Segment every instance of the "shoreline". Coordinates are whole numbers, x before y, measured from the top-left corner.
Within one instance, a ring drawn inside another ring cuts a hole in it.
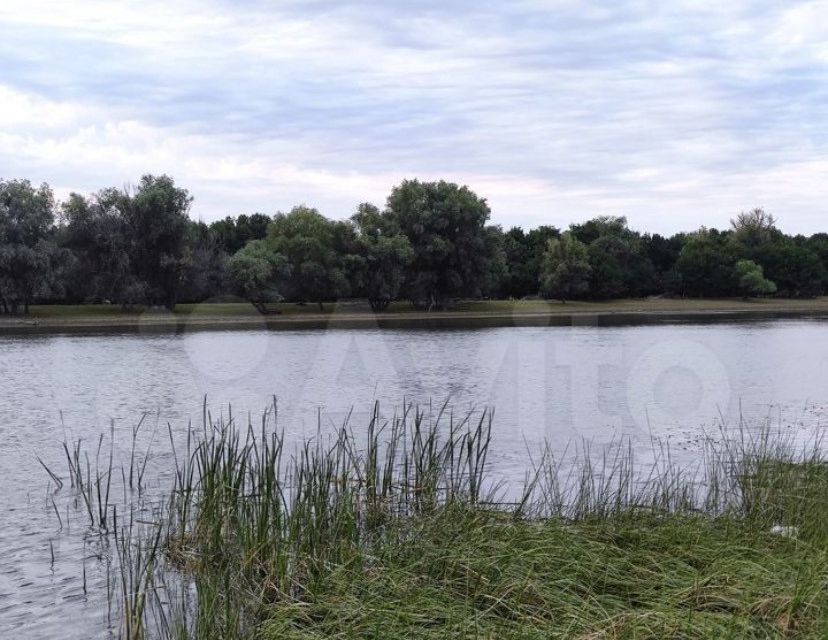
[[[582,303],[550,305],[551,309],[539,310],[535,304],[513,303],[512,310],[470,309],[425,312],[419,311],[390,311],[375,313],[369,311],[342,309],[326,312],[296,312],[266,316],[248,312],[238,313],[239,304],[234,306],[235,313],[215,313],[204,305],[198,306],[199,312],[166,313],[155,311],[136,313],[85,314],[81,312],[62,315],[33,314],[27,317],[0,317],[0,335],[31,335],[121,333],[147,334],[216,331],[355,329],[427,329],[520,327],[609,326],[789,319],[828,318],[828,298],[805,301],[788,301],[734,302],[729,309],[726,301],[692,301],[678,300],[658,308],[648,301],[640,301],[636,309],[631,301],[592,303],[585,309]],[[231,305],[214,305],[219,312]]]

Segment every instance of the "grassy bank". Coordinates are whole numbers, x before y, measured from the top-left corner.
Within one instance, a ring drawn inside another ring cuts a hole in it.
[[[192,331],[206,329],[274,329],[321,328],[533,326],[580,324],[602,324],[725,319],[822,316],[828,314],[828,296],[812,299],[718,299],[712,300],[655,298],[598,302],[571,302],[564,304],[557,301],[531,300],[460,301],[447,311],[417,312],[406,302],[394,303],[384,312],[375,315],[364,301],[345,301],[325,304],[320,312],[319,306],[282,303],[273,306],[273,315],[262,316],[250,304],[242,303],[180,304],[174,313],[158,310],[124,310],[116,305],[35,305],[27,317],[0,317],[0,333],[46,333],[56,331]]]
[[[759,534],[744,523],[728,518],[713,519],[700,516],[652,516],[602,518],[571,524],[555,520],[527,522],[479,509],[448,509],[416,522],[407,541],[374,551],[379,560],[366,567],[363,561],[341,563],[331,568],[303,601],[280,601],[268,607],[258,637],[271,639],[374,638],[713,638],[826,637],[826,596],[823,591],[828,572],[823,549],[816,552],[808,545]]]
[[[803,451],[786,442],[745,430],[707,443],[703,463],[692,469],[677,468],[663,450],[654,465],[638,466],[631,448],[620,446],[599,456],[586,453],[560,464],[549,451],[535,457],[524,488],[506,495],[489,470],[490,423],[488,414],[432,415],[410,409],[385,421],[377,411],[367,427],[319,437],[289,452],[267,414],[259,425],[209,424],[176,455],[174,487],[149,524],[145,504],[134,521],[107,517],[110,479],[120,477],[141,496],[140,459],[132,460],[124,473],[113,472],[112,463],[93,473],[79,448],[67,448],[72,485],[80,492],[92,527],[114,533],[120,566],[120,605],[123,637],[319,640],[323,638],[780,638],[828,637],[828,468],[815,448]]]
[[[734,311],[767,310],[801,310],[828,311],[828,296],[809,299],[766,298],[745,300],[740,298],[722,299],[651,298],[614,300],[602,302],[572,301],[565,303],[543,300],[475,300],[459,301],[446,311],[417,312],[406,301],[393,302],[386,311],[375,315],[469,313],[576,313],[659,312]],[[129,317],[148,313],[144,310],[124,311],[119,305],[33,305],[30,316],[37,319],[98,317],[107,318]],[[338,313],[353,314],[372,313],[366,301],[345,301],[337,303],[325,303],[322,310],[315,304],[281,303],[270,305],[277,315],[296,316]],[[259,315],[252,305],[241,302],[226,303],[178,304],[174,315],[183,316],[233,317]],[[162,317],[164,312],[155,312]]]

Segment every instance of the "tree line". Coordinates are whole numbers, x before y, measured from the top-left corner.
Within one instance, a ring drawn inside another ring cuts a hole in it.
[[[145,175],[131,188],[107,188],[87,196],[74,193],[58,204],[49,185],[34,186],[27,180],[0,180],[0,314],[27,313],[31,303],[110,304],[175,308],[175,304],[243,296],[264,313],[278,300],[322,303],[346,297],[364,297],[377,312],[396,299],[408,300],[417,309],[443,309],[459,298],[503,298],[608,299],[659,295],[710,297],[773,295],[804,298],[824,294],[828,285],[828,234],[788,236],[778,229],[774,217],[760,208],[738,214],[726,230],[704,229],[668,237],[631,230],[624,217],[601,216],[562,230],[548,224],[528,231],[491,225],[487,201],[463,185],[406,180],[392,190],[383,208],[363,202],[347,220],[331,220],[305,205],[271,216],[260,213],[230,217],[207,224],[189,218],[192,196],[167,176]]]

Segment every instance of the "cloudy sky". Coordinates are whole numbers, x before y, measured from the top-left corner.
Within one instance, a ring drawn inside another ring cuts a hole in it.
[[[360,201],[383,203],[391,187],[406,177],[464,182],[489,200],[496,224],[566,224],[602,214],[626,215],[634,228],[662,232],[724,225],[737,211],[761,205],[775,214],[786,231],[808,233],[828,227],[828,1],[671,0],[667,2],[538,0],[285,1],[3,0],[0,4],[0,177],[49,181],[59,196],[134,182],[143,173],[168,173],[196,196],[192,215],[206,220],[251,211],[275,212],[303,202],[334,218],[349,216]]]

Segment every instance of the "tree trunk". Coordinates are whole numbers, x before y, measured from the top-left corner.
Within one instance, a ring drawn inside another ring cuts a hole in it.
[[[390,303],[390,299],[369,299],[369,306],[375,313],[384,311],[388,307]]]

